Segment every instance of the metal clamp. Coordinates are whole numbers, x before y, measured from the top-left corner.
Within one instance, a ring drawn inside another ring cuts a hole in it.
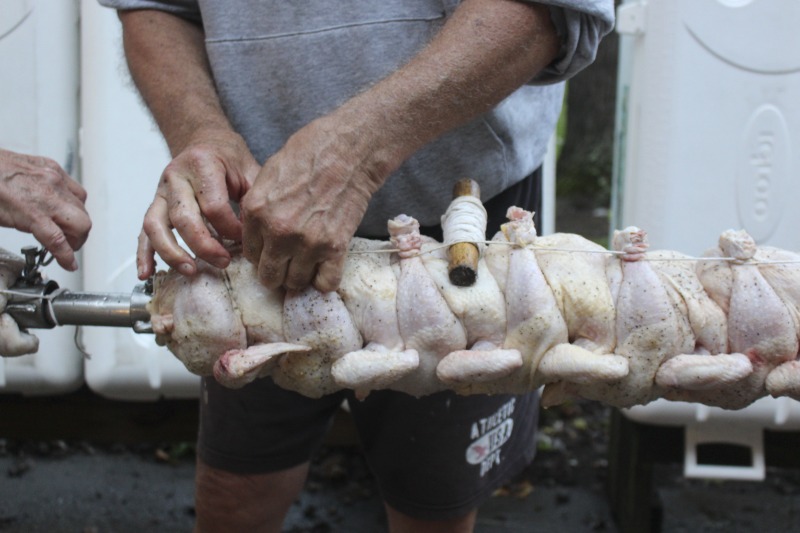
[[[15,284],[8,292],[8,301],[5,310],[17,323],[21,328],[50,329],[58,325],[90,325],[120,327],[129,327],[138,333],[152,333],[150,322],[150,314],[147,308],[153,293],[153,283],[152,279],[136,285],[131,294],[117,293],[102,293],[72,292],[66,289],[61,289],[55,281],[44,279],[39,269],[53,260],[51,256],[48,260],[46,251],[31,246],[21,249],[25,259],[25,266],[21,275]]]
[[[21,278],[24,283],[28,285],[37,285],[42,282],[41,267],[49,265],[55,257],[51,255],[48,256],[49,252],[44,248],[39,248],[35,246],[26,246],[21,249],[25,262]]]

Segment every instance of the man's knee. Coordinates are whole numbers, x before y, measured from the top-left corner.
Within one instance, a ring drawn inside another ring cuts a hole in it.
[[[196,532],[235,531],[279,532],[289,508],[301,491],[310,465],[306,463],[282,471],[259,474],[238,474],[214,468],[198,460],[196,474],[196,493],[195,497],[197,518]]]
[[[397,510],[386,504],[385,506],[388,520],[390,533],[470,533],[473,531],[477,515],[477,510],[470,511],[465,515],[451,519],[441,520],[423,520],[412,517]]]

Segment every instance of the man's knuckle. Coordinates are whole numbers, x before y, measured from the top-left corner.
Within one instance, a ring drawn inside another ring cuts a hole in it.
[[[227,201],[220,199],[212,199],[203,205],[203,212],[209,219],[217,219],[226,216],[232,212],[230,205]]]
[[[39,168],[39,178],[46,183],[49,187],[54,188],[59,186],[63,181],[63,177],[61,173],[54,169],[46,166]],[[48,192],[52,192],[52,189],[48,191]]]
[[[170,220],[173,227],[180,232],[183,232],[193,228],[195,225],[194,219],[185,210],[177,209],[170,212]]]
[[[86,217],[82,217],[81,224],[81,231],[84,233],[88,234],[91,230],[93,227],[93,223],[91,219],[87,215]]]
[[[296,226],[283,219],[274,219],[276,220],[271,220],[267,223],[270,233],[276,237],[294,241],[301,240],[305,243],[305,235],[297,231]]]
[[[143,221],[142,230],[145,235],[151,236],[159,230],[163,225],[161,221],[150,216],[146,216]]]
[[[69,247],[67,236],[60,230],[62,229],[56,227],[50,230],[45,237],[48,245],[49,246],[56,250],[61,249],[65,247]]]

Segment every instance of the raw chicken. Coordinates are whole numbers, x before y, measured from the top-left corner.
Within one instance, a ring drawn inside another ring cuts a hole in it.
[[[796,300],[789,305],[783,300],[797,295],[798,278],[793,281],[784,274],[792,271],[797,272],[797,266],[784,270],[776,266],[765,266],[758,263],[780,255],[768,252],[759,254],[753,239],[743,231],[728,230],[720,236],[719,247],[706,253],[708,257],[732,258],[734,260],[704,261],[698,263],[698,274],[709,295],[727,313],[729,346],[731,351],[743,354],[750,360],[753,370],[742,382],[708,397],[700,397],[699,400],[730,409],[741,409],[767,393],[766,382],[769,373],[777,371],[771,380],[770,392],[774,394],[791,394],[798,386],[794,378],[798,376],[793,370],[798,353],[798,326]],[[773,280],[780,293],[767,280],[765,273]]]
[[[543,400],[546,405],[564,401],[565,393],[602,401],[620,407],[645,404],[661,396],[690,400],[696,389],[711,389],[715,391],[750,374],[753,370],[746,357],[740,355],[710,356],[724,351],[726,347],[724,314],[704,293],[686,258],[672,252],[647,253],[646,235],[640,228],[630,227],[614,233],[613,248],[623,254],[609,261],[618,265],[609,267],[610,284],[615,295],[617,345],[614,352],[625,357],[629,366],[629,373],[614,383],[592,383],[582,387],[572,384],[546,388]],[[713,401],[714,392],[708,398]]]
[[[790,252],[772,247],[760,247],[754,257],[755,261],[764,262],[758,267],[761,273],[786,306],[798,333],[800,333],[800,276],[800,254]],[[774,396],[781,396],[785,395],[800,400],[800,362],[795,356],[788,361],[781,364],[768,374],[765,384],[768,392]]]
[[[498,281],[500,294],[504,294],[508,319],[502,344],[505,348],[521,355],[520,366],[524,369],[505,378],[486,383],[477,383],[473,380],[471,385],[454,386],[455,390],[464,393],[524,392],[534,390],[546,382],[561,378],[579,382],[589,376],[598,381],[615,379],[628,374],[627,362],[621,356],[601,357],[576,344],[570,344],[568,327],[557,301],[540,268],[537,256],[532,247],[538,240],[533,222],[533,214],[513,206],[508,211],[509,222],[502,227],[502,233],[496,235],[486,253],[491,272]],[[591,298],[595,292],[586,290],[583,294]]]
[[[552,404],[577,396],[622,406],[646,403],[660,397],[739,409],[767,393],[800,396],[800,255],[774,249],[757,250],[748,236],[733,232],[724,234],[710,258],[701,262],[672,251],[648,252],[644,232],[634,227],[617,233],[613,243],[617,256],[577,235],[559,234],[537,238],[531,213],[513,207],[503,231],[492,239],[477,267],[477,283],[467,288],[450,284],[446,252],[436,241],[420,236],[417,221],[402,214],[389,223],[391,242],[353,239],[339,291],[322,294],[311,288],[301,292],[269,290],[258,284],[255,269],[237,256],[224,272],[201,262],[198,274],[189,280],[175,273],[159,273],[150,309],[158,342],[166,343],[193,373],[212,374],[223,384],[235,387],[267,375],[284,387],[314,398],[347,387],[363,398],[370,390],[388,388],[419,396],[450,388],[464,394],[519,393],[545,386],[544,402]],[[762,264],[768,261],[794,261],[786,265]]]
[[[332,374],[336,382],[342,386],[356,390],[358,396],[363,397],[372,389],[382,389],[419,367],[419,355],[416,349],[406,349],[400,333],[396,306],[397,280],[390,261],[390,243],[357,239],[351,243],[349,255],[345,264],[343,278],[338,291],[357,327],[369,341],[364,348],[347,353],[333,364]]]
[[[423,242],[436,243],[431,239],[420,236],[418,221],[405,215],[400,215],[388,223],[392,243],[398,250],[400,272],[397,281],[397,295],[396,306],[400,333],[406,347],[417,351],[419,355],[419,365],[412,374],[406,376],[391,387],[416,396],[445,389],[446,385],[436,378],[436,368],[441,360],[453,351],[465,349],[467,342],[466,330],[451,309],[424,265],[421,253]]]
[[[201,375],[211,375],[218,358],[230,350],[247,348],[247,337],[241,314],[235,307],[227,285],[225,273],[203,261],[197,260],[197,274],[191,277],[176,275],[158,277],[155,293],[149,307],[157,311],[151,314],[151,323],[158,343],[166,345],[183,363],[189,371]]]

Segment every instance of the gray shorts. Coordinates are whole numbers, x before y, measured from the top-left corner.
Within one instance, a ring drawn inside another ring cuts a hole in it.
[[[225,389],[212,378],[204,378],[202,384],[198,454],[201,460],[214,468],[245,474],[279,471],[307,462],[321,444],[336,411],[344,400],[348,401],[368,464],[375,475],[384,500],[395,509],[418,519],[441,520],[459,517],[478,507],[495,489],[529,464],[535,454],[535,434],[538,418],[538,392],[524,395],[459,396],[451,392],[443,392],[419,398],[392,391],[372,391],[364,401],[356,400],[351,391],[343,391],[318,399],[311,399],[276,386],[271,379],[260,379],[238,390]],[[535,173],[485,204],[489,217],[488,233],[492,236],[504,219],[506,208],[513,204],[533,211],[539,174]],[[424,233],[441,239],[440,228],[423,228]]]

